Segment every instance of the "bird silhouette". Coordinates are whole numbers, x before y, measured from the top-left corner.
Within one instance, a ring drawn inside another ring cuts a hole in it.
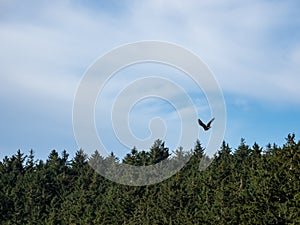
[[[212,118],[207,124],[205,124],[199,119],[198,118],[198,122],[201,127],[204,127],[202,128],[206,131],[210,129],[211,128],[211,124],[214,120],[216,118]]]

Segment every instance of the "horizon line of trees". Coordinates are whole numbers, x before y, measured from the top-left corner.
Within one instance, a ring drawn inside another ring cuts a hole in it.
[[[264,150],[256,143],[250,147],[242,138],[240,144],[234,151],[225,141],[212,159],[205,155],[205,150],[198,139],[193,150],[185,152],[182,148],[177,148],[172,156],[162,140],[156,140],[149,151],[139,151],[134,147],[121,161],[113,153],[104,159],[97,150],[90,158],[82,149],[77,151],[74,157],[70,159],[66,149],[60,155],[56,150],[52,150],[46,160],[36,160],[32,149],[27,156],[19,150],[13,156],[5,156],[0,163],[0,224],[217,224],[300,224],[300,141],[295,141],[295,134],[289,134],[286,139],[286,143],[281,146],[268,144]],[[101,166],[113,162],[118,165],[123,163],[138,166],[159,164],[164,160],[169,160],[173,166],[184,157],[191,157],[183,168],[164,181],[153,185],[143,186],[129,186],[115,183],[99,175],[90,165]],[[209,165],[206,170],[199,171],[199,162],[204,159]]]

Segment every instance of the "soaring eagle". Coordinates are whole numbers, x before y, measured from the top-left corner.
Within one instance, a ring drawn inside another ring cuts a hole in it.
[[[211,128],[211,124],[214,120],[216,118],[212,118],[207,124],[205,124],[199,119],[198,118],[198,122],[201,127],[204,127],[202,128],[206,131],[210,129]]]

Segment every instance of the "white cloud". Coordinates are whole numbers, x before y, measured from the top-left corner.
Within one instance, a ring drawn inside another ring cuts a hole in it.
[[[269,100],[280,99],[284,101],[288,99],[299,104],[299,99],[294,94],[300,94],[293,79],[298,72],[294,69],[298,63],[298,54],[296,50],[292,50],[284,58],[282,50],[278,46],[271,34],[280,35],[280,27],[292,24],[298,27],[300,21],[289,19],[289,15],[294,13],[293,2],[276,2],[256,1],[241,3],[237,1],[190,1],[184,3],[180,1],[136,1],[131,3],[120,16],[112,11],[104,14],[97,10],[86,7],[81,7],[70,1],[53,1],[49,3],[44,2],[35,6],[36,15],[22,15],[26,18],[16,19],[12,15],[8,15],[0,22],[1,30],[0,40],[2,52],[0,56],[4,65],[1,69],[1,76],[9,76],[11,80],[28,85],[31,90],[33,80],[40,85],[50,86],[60,79],[70,79],[73,87],[64,91],[74,91],[74,77],[62,75],[73,73],[77,80],[85,67],[99,55],[121,43],[145,39],[159,39],[178,43],[194,51],[203,58],[214,71],[224,90],[231,92]],[[280,81],[284,75],[287,85],[282,85],[283,92],[270,94]],[[286,47],[299,46],[299,41],[295,40]],[[274,77],[274,71],[283,71],[279,74]],[[55,82],[48,82],[52,78]],[[16,63],[18,67],[17,72],[15,67]],[[256,91],[251,91],[254,86]],[[12,5],[9,10],[13,10]],[[3,86],[7,85],[2,82]]]

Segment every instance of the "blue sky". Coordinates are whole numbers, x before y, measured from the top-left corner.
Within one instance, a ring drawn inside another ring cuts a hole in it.
[[[26,153],[32,148],[38,158],[45,158],[53,148],[60,152],[65,149],[73,155],[78,148],[73,134],[72,119],[72,108],[74,96],[85,71],[95,59],[112,49],[125,43],[146,40],[160,40],[178,44],[192,51],[205,61],[214,74],[223,91],[227,110],[225,139],[234,149],[239,143],[242,137],[250,146],[256,141],[262,146],[275,142],[282,145],[288,133],[295,133],[299,139],[300,116],[300,17],[300,3],[296,1],[240,1],[234,0],[222,1],[160,1],[156,0],[148,1],[70,1],[5,1],[0,1],[0,57],[1,61],[0,72],[0,158],[13,154],[19,149]],[[169,119],[172,108],[159,101],[154,104],[151,99],[138,106],[131,112],[135,115],[142,115],[132,123],[132,130],[142,136],[148,135],[147,125],[138,123],[156,116]],[[191,97],[204,120],[208,120],[210,116],[202,92],[194,92],[193,84],[183,82],[190,91]],[[104,132],[103,138],[114,151],[119,148],[119,144],[114,142],[113,134]],[[109,90],[118,90],[123,81],[116,78]],[[167,135],[172,143],[173,134],[171,128]],[[153,73],[163,72],[158,67]],[[152,111],[146,111],[150,104]],[[101,102],[97,109],[101,111]],[[112,100],[107,96],[106,101]],[[120,154],[125,153],[123,148]],[[101,120],[99,116],[96,121]]]

